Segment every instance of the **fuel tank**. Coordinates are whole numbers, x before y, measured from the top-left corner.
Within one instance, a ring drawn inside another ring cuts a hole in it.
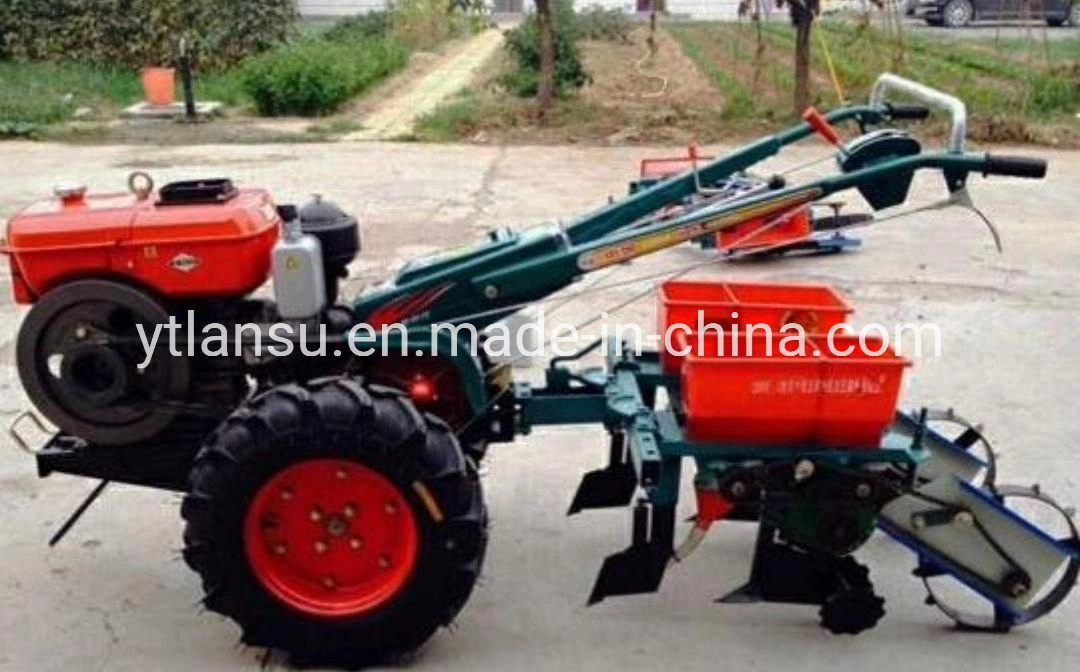
[[[227,179],[172,183],[159,189],[141,193],[89,194],[81,187],[58,190],[55,197],[35,202],[12,217],[7,226],[5,249],[10,255],[15,298],[18,303],[32,303],[52,287],[73,279],[97,277],[128,279],[165,297],[244,296],[263,284],[269,275],[272,247],[278,239],[281,221],[268,192],[261,189],[238,189]]]

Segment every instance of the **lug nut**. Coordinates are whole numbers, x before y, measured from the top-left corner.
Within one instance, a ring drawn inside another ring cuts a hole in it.
[[[393,502],[387,502],[385,506],[385,512],[388,514],[395,514],[397,511],[397,505]]]
[[[280,492],[280,498],[285,501],[290,501],[293,497],[293,493],[291,489],[285,488]]]
[[[856,497],[861,499],[865,499],[869,497],[872,493],[872,489],[870,485],[866,483],[861,483],[856,486],[855,491]]]
[[[379,569],[387,569],[390,565],[390,560],[388,556],[383,555],[378,558],[377,562]]]
[[[746,494],[747,488],[745,484],[741,481],[735,481],[730,487],[730,491],[732,496],[736,498],[743,498]]]
[[[355,516],[356,512],[356,508],[350,504],[346,504],[342,512],[345,518],[351,518]]]
[[[78,326],[75,330],[74,334],[77,339],[82,340],[86,338],[88,334],[87,328],[83,326]]]
[[[285,545],[280,543],[273,546],[273,552],[277,555],[285,555],[287,550]]]
[[[323,582],[324,588],[331,589],[335,587],[336,583],[332,577],[324,577]]]
[[[336,472],[336,477],[341,480],[343,480],[347,478],[348,474],[346,470],[344,469],[338,469]]]
[[[320,521],[322,518],[321,512],[317,509],[312,509],[309,515],[311,521],[316,522]]]
[[[349,545],[351,549],[356,550],[360,550],[363,546],[363,541],[358,537],[354,537],[349,540]]]
[[[322,540],[318,540],[314,542],[314,548],[315,552],[321,554],[325,553],[328,549],[328,544]]]
[[[799,461],[795,466],[794,471],[794,477],[796,481],[802,481],[808,479],[814,474],[815,466],[812,461],[803,459]]]

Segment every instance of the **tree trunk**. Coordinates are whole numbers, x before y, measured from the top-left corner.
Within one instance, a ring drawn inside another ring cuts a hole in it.
[[[791,17],[796,28],[794,93],[793,98],[794,112],[796,116],[801,116],[810,103],[809,87],[811,51],[811,34],[813,15],[807,8],[808,3],[794,2],[791,5]]]
[[[537,25],[539,34],[540,64],[538,79],[537,104],[541,117],[551,108],[555,95],[555,48],[551,6],[551,0],[535,0],[535,6],[537,17]]]

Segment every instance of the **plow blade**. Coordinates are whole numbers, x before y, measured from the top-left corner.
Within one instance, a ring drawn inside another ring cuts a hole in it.
[[[601,601],[606,597],[613,596],[652,593],[658,591],[662,581],[663,575],[672,555],[671,549],[655,544],[633,545],[621,552],[609,556],[605,559],[587,603],[592,605]]]
[[[1055,539],[1006,507],[1000,499],[956,476],[950,476],[935,480],[891,502],[882,510],[878,523],[881,529],[917,554],[924,572],[947,573],[993,604],[1002,625],[1022,623],[1037,617],[1054,606],[1045,604],[1048,598],[1057,603],[1054,593],[1071,588],[1074,582],[1078,554],[1072,543]],[[1064,578],[1061,571],[1067,564]],[[1055,579],[1059,585],[1052,589]]]
[[[583,510],[592,509],[622,507],[630,504],[638,484],[638,477],[627,453],[626,436],[622,433],[614,433],[611,437],[609,464],[604,468],[587,472],[583,477],[566,515],[573,515]]]
[[[664,573],[673,556],[673,544],[675,517],[675,505],[661,506],[638,502],[633,511],[633,542],[628,548],[605,558],[588,601],[590,606],[610,596],[630,595],[656,592],[660,587]]]
[[[606,468],[590,471],[584,475],[570,506],[567,515],[572,515],[583,510],[591,509],[621,507],[627,506],[631,502],[638,483],[637,476],[631,463],[612,464]]]

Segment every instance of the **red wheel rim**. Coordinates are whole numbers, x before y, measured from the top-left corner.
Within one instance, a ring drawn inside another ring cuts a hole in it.
[[[394,597],[406,583],[416,562],[419,535],[413,512],[399,489],[381,474],[356,462],[334,459],[313,459],[294,464],[277,473],[259,489],[248,509],[244,525],[245,552],[253,572],[264,588],[285,604],[304,613],[322,617],[347,617],[373,611]]]

